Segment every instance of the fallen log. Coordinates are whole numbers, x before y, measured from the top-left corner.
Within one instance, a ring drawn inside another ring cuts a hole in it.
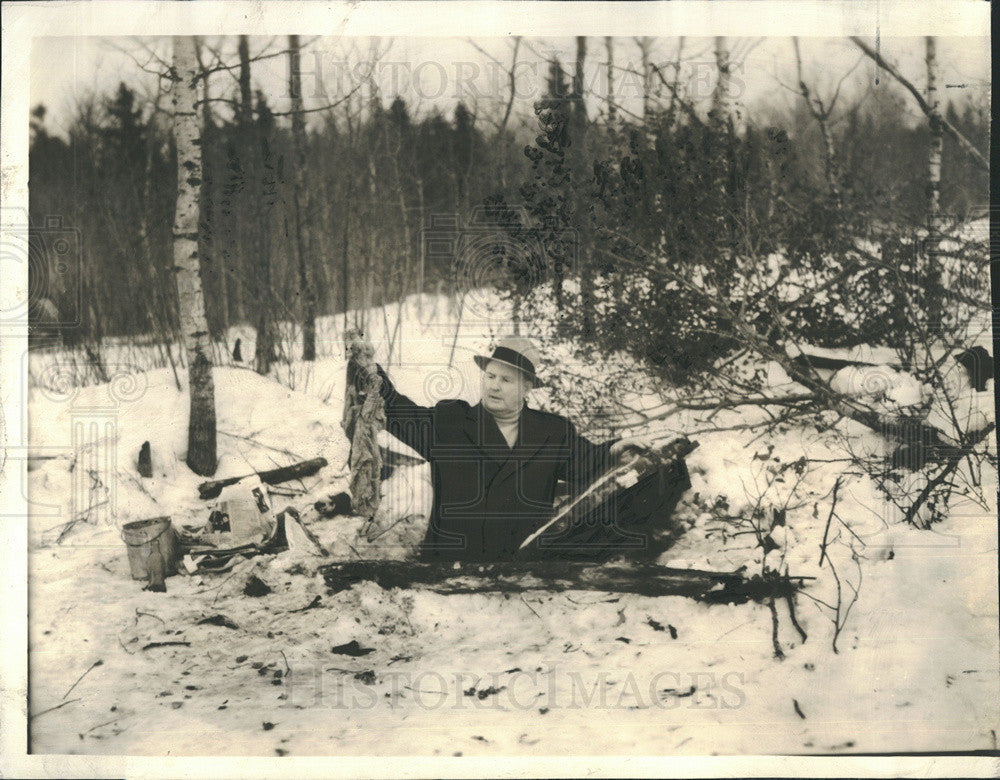
[[[689,597],[707,603],[729,603],[764,602],[771,598],[791,596],[813,577],[798,577],[773,573],[748,577],[743,572],[722,572],[675,568],[643,563],[597,565],[571,561],[504,562],[487,564],[467,563],[429,563],[387,560],[355,560],[326,565],[319,568],[332,594],[344,590],[360,582],[370,581],[385,589],[392,588],[426,590],[442,594],[515,593],[537,590],[560,592],[585,590],[635,594],[655,597],[672,595]]]
[[[263,482],[270,485],[279,484],[289,480],[312,476],[329,463],[325,458],[319,457],[286,466],[256,473]],[[204,500],[218,497],[224,487],[234,484],[254,474],[248,474],[241,476],[203,482],[198,487],[200,498]]]

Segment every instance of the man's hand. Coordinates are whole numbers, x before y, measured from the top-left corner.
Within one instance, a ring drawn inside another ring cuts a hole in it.
[[[621,439],[610,446],[609,454],[613,463],[617,465],[621,463],[625,458],[627,454],[641,454],[652,449],[653,445],[650,439],[646,437],[633,437]]]

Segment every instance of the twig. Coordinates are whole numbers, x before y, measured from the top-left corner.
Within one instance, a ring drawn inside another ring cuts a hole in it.
[[[151,613],[141,611],[136,608],[136,624],[137,624],[139,616],[147,616],[159,620],[161,624],[166,625],[166,623],[163,619],[156,615]]]
[[[214,606],[218,598],[221,594],[223,586],[238,573],[233,571],[217,586],[216,591],[217,591],[215,597],[213,598],[212,605]]]
[[[64,701],[59,704],[42,711],[33,715],[29,715],[29,719],[37,718],[52,711],[56,710],[60,708],[69,704],[77,702],[81,700],[80,698],[75,698],[75,699]]]
[[[189,647],[191,643],[187,641],[165,641],[163,642],[152,642],[147,644],[141,648],[143,651],[154,648],[173,646],[185,646]]]
[[[520,599],[532,612],[537,617],[541,620],[541,616],[539,614],[524,597],[524,595],[520,593]]]
[[[258,447],[275,451],[289,456],[294,458],[298,461],[305,460],[300,455],[285,449],[264,444],[252,438],[245,436],[231,433],[219,429],[218,433],[229,437],[244,440]]]
[[[788,605],[790,618],[793,625],[799,634],[803,643],[807,642],[807,635],[799,623],[795,612],[794,599],[794,594],[790,591],[785,593],[785,598]]]
[[[117,716],[117,718],[98,724],[88,729],[80,734],[81,739],[85,735],[99,728],[116,722],[122,718]]]
[[[65,699],[86,675],[95,668],[103,664],[103,660],[98,659],[81,675],[67,691],[62,698]]]
[[[826,524],[821,545],[821,555],[819,561],[819,567],[821,567],[826,556],[826,550],[828,542],[828,534],[832,519],[834,515],[837,499],[837,495],[841,482],[842,477],[838,476],[835,482],[830,512]]]
[[[772,642],[774,650],[774,657],[781,660],[785,657],[779,642],[778,631],[778,616],[773,596],[768,599],[768,606],[771,613],[772,621]]]

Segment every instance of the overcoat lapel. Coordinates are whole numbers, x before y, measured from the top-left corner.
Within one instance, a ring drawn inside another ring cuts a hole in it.
[[[466,417],[465,434],[471,443],[490,459],[502,464],[510,457],[511,450],[499,429],[493,416],[485,410],[481,402],[471,407]],[[519,440],[522,434],[519,429]]]
[[[553,442],[554,434],[551,428],[535,411],[525,406],[520,417],[518,439],[513,449],[517,459],[522,462],[532,461],[541,449]]]
[[[494,487],[498,488],[506,481],[516,476],[519,468],[523,469],[536,457],[538,453],[553,437],[552,430],[526,405],[522,411],[519,421],[518,436],[513,448],[507,448],[506,443],[494,421],[490,419],[502,443],[504,456],[497,472],[489,482],[487,490]]]

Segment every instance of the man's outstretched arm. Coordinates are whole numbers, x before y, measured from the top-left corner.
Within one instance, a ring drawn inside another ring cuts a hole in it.
[[[386,430],[395,437],[415,450],[425,459],[429,459],[430,443],[432,439],[433,412],[431,408],[420,406],[397,390],[381,366],[375,364],[381,381],[380,394],[384,402],[386,415]]]

